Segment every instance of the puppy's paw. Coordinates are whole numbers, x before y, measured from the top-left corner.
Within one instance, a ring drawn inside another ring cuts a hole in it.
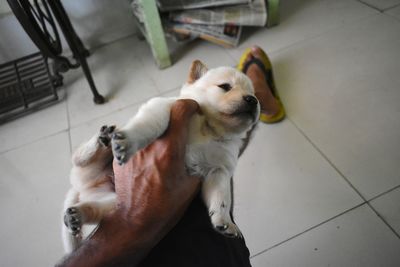
[[[98,138],[98,142],[105,147],[107,147],[111,144],[111,140],[112,134],[113,134],[115,129],[115,125],[110,126],[104,125],[103,125],[100,130],[99,136]]]
[[[130,142],[127,137],[125,133],[121,131],[116,131],[112,136],[111,142],[112,146],[112,151],[114,156],[117,160],[120,165],[124,163],[129,159],[131,146]]]
[[[64,223],[67,227],[70,230],[71,234],[75,236],[80,234],[82,226],[82,216],[78,208],[74,207],[70,207],[68,208],[67,208],[64,214]]]
[[[237,226],[237,225],[233,223],[229,217],[227,218],[216,213],[210,212],[211,221],[213,226],[215,230],[224,235],[231,238],[242,238],[242,234],[240,230]]]

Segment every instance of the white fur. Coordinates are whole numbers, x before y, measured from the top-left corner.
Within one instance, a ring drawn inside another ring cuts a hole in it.
[[[189,127],[189,137],[186,154],[186,164],[190,173],[204,177],[202,192],[203,199],[209,211],[212,224],[218,232],[231,236],[241,236],[240,229],[231,221],[230,212],[232,199],[231,192],[231,181],[237,161],[240,149],[243,144],[242,139],[246,137],[246,132],[257,122],[260,108],[258,102],[252,117],[246,113],[235,115],[237,111],[247,107],[242,97],[255,94],[250,80],[243,74],[232,68],[224,67],[208,70],[202,65],[196,65],[195,71],[199,71],[201,77],[184,85],[178,98],[154,98],[143,105],[135,116],[123,127],[116,132],[112,141],[112,148],[114,156],[122,163],[126,162],[135,152],[151,143],[163,133],[168,126],[171,106],[178,99],[190,98],[199,103],[202,113],[193,115]],[[80,223],[97,223],[104,214],[111,211],[115,203],[115,194],[111,182],[106,180],[101,181],[102,173],[110,172],[110,152],[104,153],[94,160],[95,155],[99,153],[100,149],[107,150],[99,145],[97,134],[74,153],[74,164],[71,174],[71,182],[73,187],[65,200],[65,211],[69,206],[78,209]],[[63,226],[63,239],[67,253],[76,248],[81,239],[81,233],[75,233],[75,239],[68,231],[67,227]],[[230,91],[226,92],[217,86],[224,83],[228,83],[233,86]],[[88,216],[85,213],[88,205],[97,216]]]

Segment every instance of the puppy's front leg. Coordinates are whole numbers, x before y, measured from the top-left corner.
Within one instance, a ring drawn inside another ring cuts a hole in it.
[[[202,186],[202,191],[203,199],[208,208],[209,214],[213,227],[219,232],[229,237],[241,237],[242,235],[238,227],[232,222],[230,214],[231,204],[232,202],[230,186],[231,176],[233,175],[223,168],[219,168],[212,171],[205,179]]]
[[[164,133],[168,126],[169,122],[171,106],[176,100],[176,98],[153,98],[142,106],[140,108],[137,114],[121,129],[115,132],[112,138],[112,148],[114,156],[118,161],[120,165],[124,163],[137,151],[143,148],[152,142]]]

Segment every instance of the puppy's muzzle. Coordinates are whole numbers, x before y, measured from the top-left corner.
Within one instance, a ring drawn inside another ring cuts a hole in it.
[[[234,114],[237,115],[246,116],[250,116],[253,120],[256,119],[256,115],[258,108],[258,99],[251,95],[246,95],[244,96],[243,97],[243,101],[239,108],[238,108]]]
[[[254,96],[250,95],[245,95],[247,96],[243,96],[243,99],[247,104],[250,108],[251,109],[257,108],[258,100]]]

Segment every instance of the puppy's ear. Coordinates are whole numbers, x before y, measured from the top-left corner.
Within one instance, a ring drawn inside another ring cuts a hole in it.
[[[204,75],[208,70],[206,66],[199,60],[196,60],[192,62],[189,72],[188,80],[186,81],[190,84],[193,83]]]

